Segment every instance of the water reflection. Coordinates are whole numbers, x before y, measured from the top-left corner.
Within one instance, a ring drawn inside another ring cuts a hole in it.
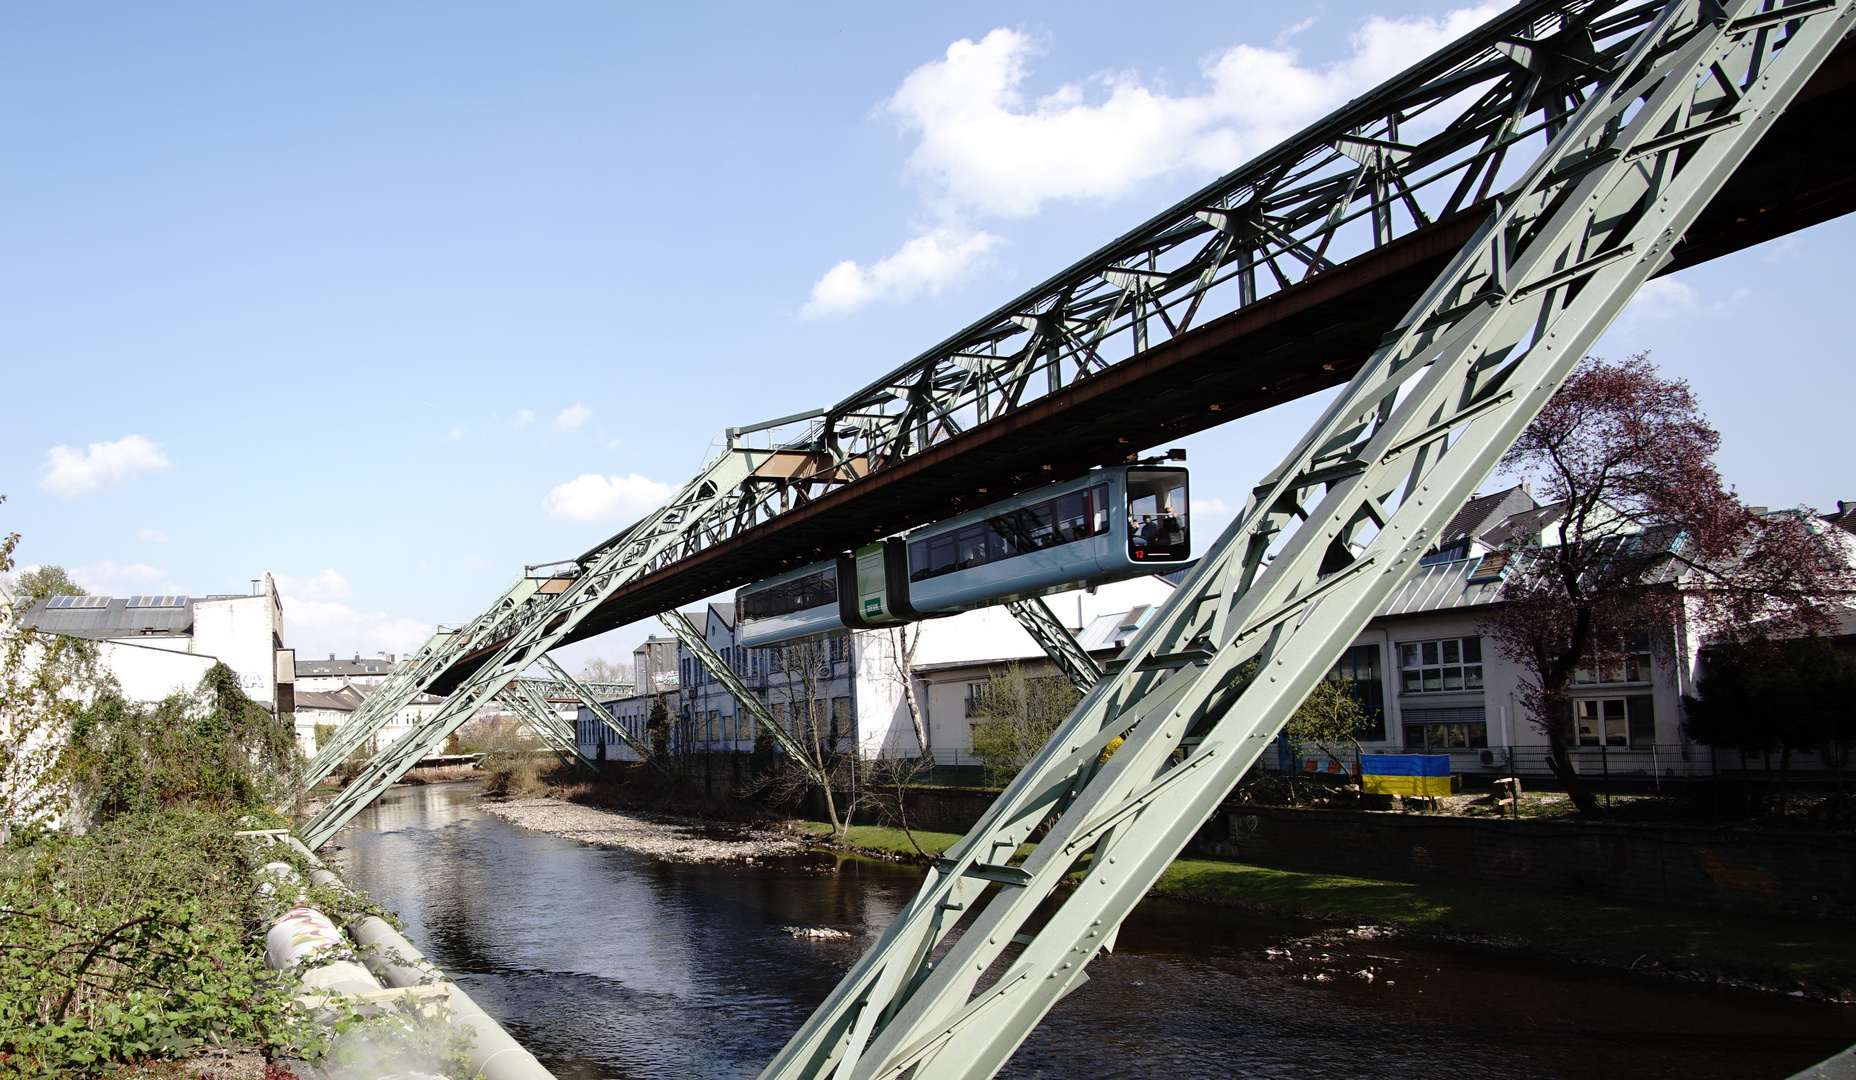
[[[345,874],[403,917],[411,936],[562,1078],[753,1077],[913,892],[919,870],[819,855],[748,867],[673,866],[534,833],[479,813],[465,784],[395,789],[339,836],[333,860]],[[1665,1077],[1776,1080],[1856,1040],[1856,1010],[1814,1003],[1653,983],[1471,951],[1412,947],[1382,940],[1309,943],[1309,926],[1180,903],[1148,901],[1123,928],[1117,953],[1091,964],[1092,980],[1062,1002],[1001,1075],[1011,1077],[1428,1077]],[[830,925],[853,931],[849,940],[794,939],[781,927]]]

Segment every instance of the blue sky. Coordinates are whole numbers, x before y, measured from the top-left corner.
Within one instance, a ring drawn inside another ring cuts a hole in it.
[[[699,467],[719,429],[830,402],[1151,214],[1495,9],[1409,1],[1319,4],[943,4],[915,13],[891,6],[397,5],[8,5],[0,15],[0,331],[8,421],[0,426],[0,530],[23,533],[22,562],[65,564],[92,590],[115,593],[234,591],[267,569],[285,580],[287,640],[304,654],[407,649],[437,622],[471,618],[522,569],[586,550]],[[1824,507],[1856,496],[1843,435],[1855,382],[1841,254],[1856,236],[1847,219],[1652,284],[1595,352],[1644,351],[1690,381],[1725,439],[1722,470],[1750,502]],[[1305,401],[1188,440],[1202,510],[1233,507],[1319,408]],[[652,626],[637,625],[574,649],[568,660],[626,653]]]

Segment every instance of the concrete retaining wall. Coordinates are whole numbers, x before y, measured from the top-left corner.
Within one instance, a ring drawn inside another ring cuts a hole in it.
[[[1856,921],[1856,836],[1755,830],[1653,826],[1639,827],[1580,822],[1459,818],[1416,814],[1248,807],[1223,813],[1202,831],[1191,851],[1279,868],[1333,872],[1407,880],[1444,879],[1507,888],[1589,892],[1623,899],[1697,907]]]

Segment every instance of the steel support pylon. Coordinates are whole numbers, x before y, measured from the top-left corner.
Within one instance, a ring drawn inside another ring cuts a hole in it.
[[[576,762],[597,773],[599,765],[579,751],[575,730],[547,703],[545,693],[537,693],[533,681],[525,679],[514,680],[496,699],[512,712],[524,719],[563,764],[572,767]]]
[[[658,560],[699,551],[711,537],[687,526],[701,519],[773,454],[772,450],[734,448],[720,455],[666,503],[592,553],[569,574],[548,579],[545,585],[564,584],[558,591],[548,592],[538,580],[516,604],[509,596],[472,624],[471,632],[447,648],[453,660],[481,642],[494,642],[492,649],[431,716],[371,759],[356,780],[341,791],[302,830],[303,839],[314,850],[413,767],[427,747],[453,733],[514,679],[563,640],[617,590],[648,571]]]
[[[890,1078],[984,1080],[994,1075],[1054,1003],[1083,980],[1086,964],[1111,945],[1120,924],[1342,652],[1405,581],[1441,531],[1825,57],[1856,20],[1856,2],[1807,0],[1774,12],[1757,1],[1676,0],[1666,4],[1558,9],[1542,20],[1542,34],[1593,36],[1592,11],[1612,11],[1616,61],[1577,106],[1553,117],[1548,147],[1500,197],[1497,210],[1284,461],[1256,489],[1245,510],[1128,647],[1130,663],[1098,684],[966,837],[952,848],[906,908],[763,1073],[763,1080]],[[1054,814],[1057,820],[1022,865],[1013,855]],[[1513,41],[1517,64],[1532,61],[1531,41]],[[1055,904],[1040,928],[1025,930],[1034,911]],[[1082,879],[1065,897],[1055,890],[1075,870]],[[941,944],[958,923],[963,933],[943,952]]]
[[[664,764],[652,753],[648,744],[632,735],[605,707],[589,689],[572,676],[551,657],[544,655],[540,660],[540,666],[556,678],[611,731],[627,746],[640,755],[641,760],[649,764],[666,777],[669,773]]]
[[[814,784],[823,785],[830,782],[793,735],[780,725],[767,707],[709,645],[705,638],[682,612],[674,610],[660,614],[659,619],[689,652],[711,672],[743,709],[751,714],[759,726],[770,734],[785,754],[805,772]]]
[[[1102,670],[1040,597],[1008,602],[1005,606],[1042,649],[1057,668],[1078,690],[1087,693],[1102,677]]]

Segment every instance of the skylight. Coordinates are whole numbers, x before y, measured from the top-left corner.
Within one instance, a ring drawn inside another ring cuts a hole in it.
[[[176,608],[185,606],[186,597],[182,596],[135,596],[128,599],[127,604],[128,608]]]
[[[51,597],[46,604],[47,609],[72,608],[97,608],[106,607],[110,602],[111,598],[106,596],[61,596]]]

